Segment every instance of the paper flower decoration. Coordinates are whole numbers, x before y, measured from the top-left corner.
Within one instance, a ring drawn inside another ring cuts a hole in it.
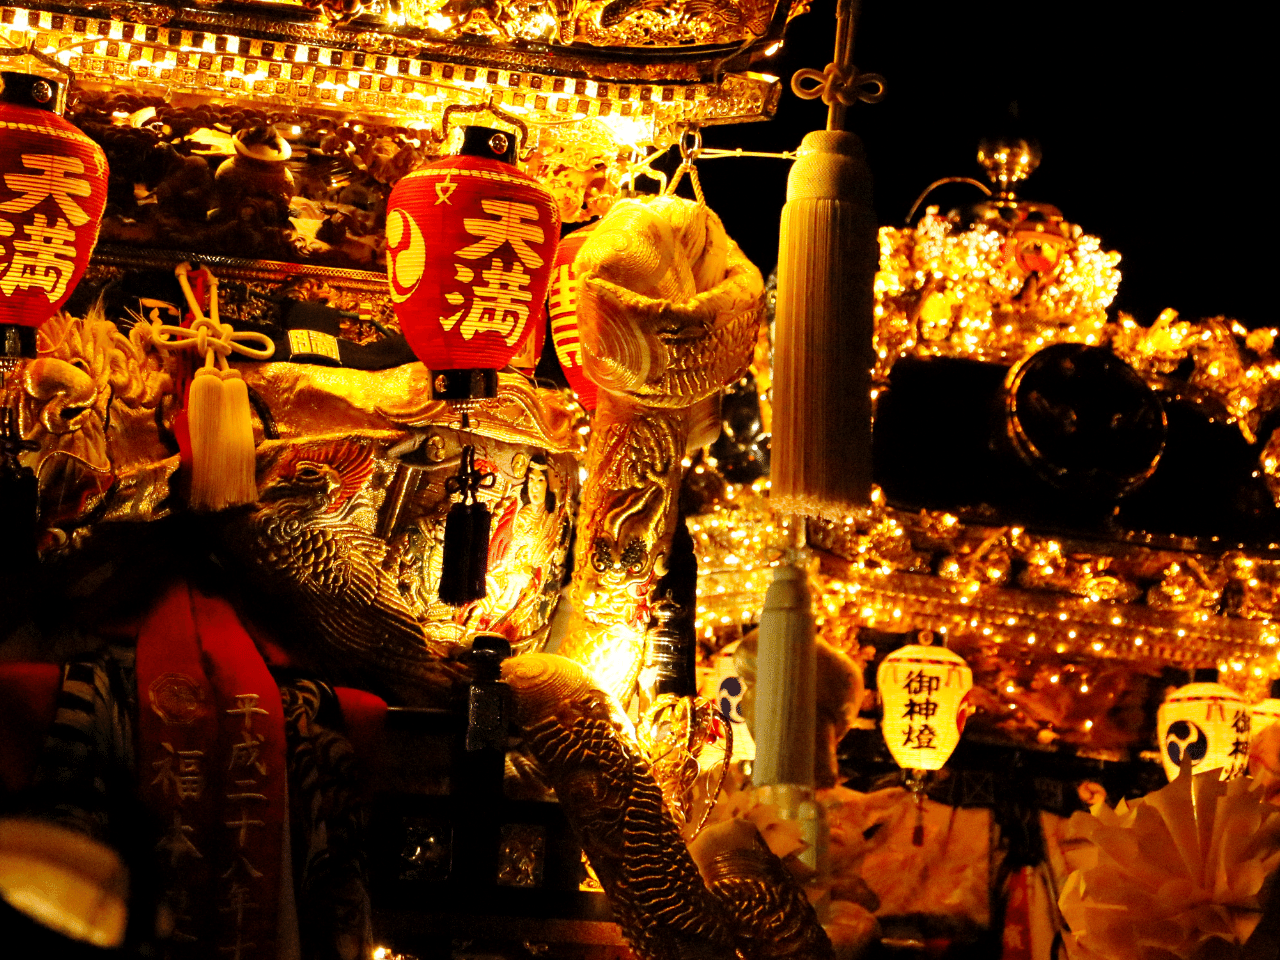
[[[1262,802],[1260,785],[1245,778],[1221,781],[1217,770],[1195,776],[1184,770],[1170,785],[1129,805],[1123,801],[1113,810],[1100,803],[1089,813],[1075,813],[1068,827],[1069,837],[1086,841],[1060,898],[1059,907],[1071,930],[1068,938],[1072,960],[1214,960],[1236,956],[1261,919],[1260,889],[1280,861],[1280,812]]]
[[[1261,785],[1261,796],[1264,802],[1275,805],[1280,805],[1280,723],[1271,723],[1251,739],[1249,758],[1249,776]]]

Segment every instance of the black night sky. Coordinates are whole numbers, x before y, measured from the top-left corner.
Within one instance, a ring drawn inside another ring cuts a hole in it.
[[[1217,315],[1235,316],[1250,327],[1273,324],[1274,210],[1270,210],[1274,171],[1268,129],[1275,124],[1272,42],[1257,7],[1240,1],[1195,6],[1195,16],[1180,16],[1173,5],[1125,0],[996,5],[864,0],[854,56],[859,68],[886,76],[889,93],[880,104],[853,107],[846,127],[862,137],[874,175],[877,212],[881,224],[901,224],[917,195],[930,183],[945,176],[984,177],[974,158],[982,136],[1012,130],[1041,142],[1044,161],[1019,195],[1059,206],[1065,216],[1122,253],[1120,293],[1113,307],[1149,324],[1164,306],[1174,307],[1188,320]],[[766,158],[709,161],[700,166],[709,201],[731,232],[766,274],[775,263],[778,217],[784,200],[787,163]],[[788,86],[773,122],[707,129],[706,145],[761,150],[795,149],[805,132],[825,124],[825,106],[793,97]],[[834,0],[817,0],[811,12],[792,22],[782,51],[755,67],[788,80],[796,68],[825,66],[832,54]],[[953,184],[930,196],[945,210],[981,198],[973,187]]]

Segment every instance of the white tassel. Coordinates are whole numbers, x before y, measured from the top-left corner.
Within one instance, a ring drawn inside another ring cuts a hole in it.
[[[777,512],[839,519],[855,507],[869,503],[871,479],[871,385],[874,279],[878,261],[877,229],[870,201],[870,176],[859,140],[851,133],[827,130],[806,134],[788,180],[788,199],[781,222],[775,337],[771,498]]]
[[[230,369],[222,373],[223,428],[225,449],[225,484],[224,489],[225,507],[257,500],[255,448],[251,409],[247,386],[239,371]]]
[[[152,327],[153,339],[163,347],[193,346],[204,352],[204,366],[195,373],[188,395],[187,413],[193,463],[189,502],[196,510],[219,510],[257,499],[255,443],[247,385],[238,371],[228,367],[226,357],[233,352],[268,360],[275,348],[267,336],[251,332],[236,333],[230,325],[219,324],[217,279],[209,274],[210,318],[205,318],[188,282],[189,265],[183,263],[175,271],[195,321],[187,328],[157,324]],[[258,348],[247,346],[247,341],[260,343]]]
[[[198,370],[190,388],[187,409],[193,464],[189,499],[192,507],[199,510],[218,510],[255,500],[257,495],[255,476],[255,449],[247,386],[238,371],[207,367]]]
[[[219,446],[223,417],[222,382],[216,368],[205,367],[197,371],[189,390],[187,404],[187,415],[193,462],[192,477],[189,498],[192,506],[198,509],[218,509],[220,505],[220,463],[223,458]]]
[[[789,784],[812,789],[814,782],[816,670],[814,629],[806,571],[799,566],[785,562],[776,567],[759,623],[754,714],[755,759],[752,777],[754,786]]]

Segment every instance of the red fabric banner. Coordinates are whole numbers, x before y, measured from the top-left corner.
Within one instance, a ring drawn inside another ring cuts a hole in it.
[[[281,856],[287,817],[287,788],[282,704],[276,684],[231,605],[179,583],[170,588],[142,625],[138,639],[139,761],[142,795],[168,829],[160,844],[161,866],[174,915],[171,941],[184,955],[206,955],[210,945],[232,960],[275,958],[281,883],[289,877]]]

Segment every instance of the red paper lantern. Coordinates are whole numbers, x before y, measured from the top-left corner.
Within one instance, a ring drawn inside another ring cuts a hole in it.
[[[0,93],[0,133],[5,148],[0,153],[0,325],[21,329],[14,331],[24,343],[24,353],[34,355],[34,330],[64,304],[83,275],[97,239],[107,192],[108,165],[101,147],[55,112],[59,85],[53,80],[21,73],[2,72],[3,89]]]
[[[577,315],[577,276],[573,268],[574,259],[596,225],[592,223],[575,231],[561,241],[553,265],[548,302],[552,338],[561,367],[579,400],[587,410],[594,411],[597,401],[597,386],[585,375]]]
[[[483,127],[467,127],[460,153],[428,165],[400,179],[389,198],[387,218],[388,275],[391,297],[409,346],[432,372],[433,392],[438,399],[464,399],[496,393],[496,370],[508,364],[541,311],[559,236],[559,212],[551,194],[514,166],[514,136]]]

